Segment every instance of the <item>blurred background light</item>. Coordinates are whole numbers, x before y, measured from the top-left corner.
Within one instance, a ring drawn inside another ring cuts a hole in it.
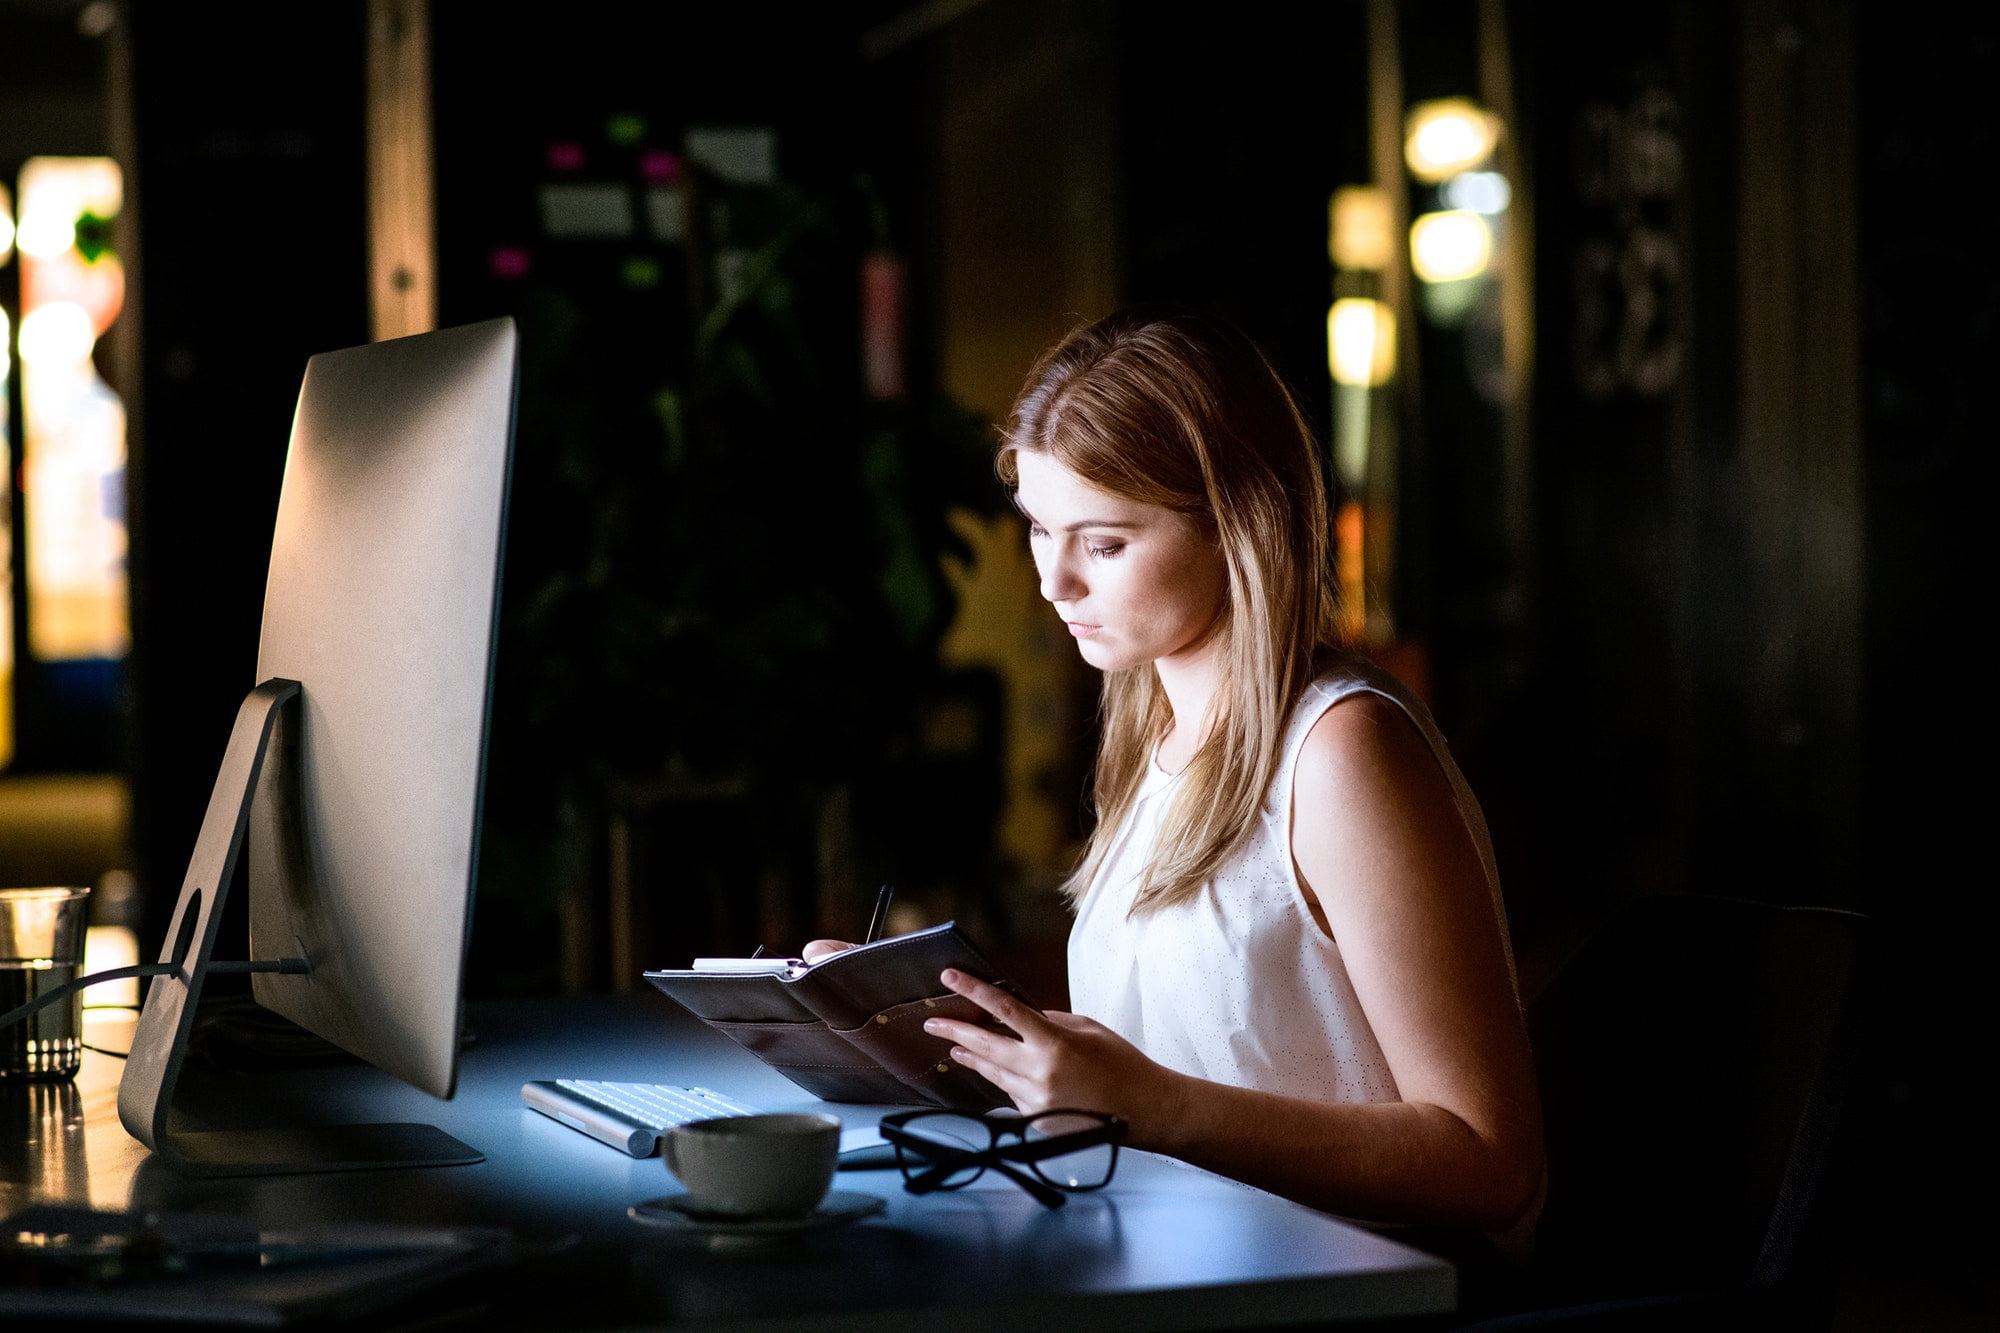
[[[1359,297],[1335,300],[1328,313],[1328,341],[1330,370],[1337,384],[1368,387],[1384,384],[1393,374],[1395,363],[1395,325],[1393,311],[1381,301]]]
[[[672,185],[678,182],[682,174],[682,167],[679,155],[670,151],[658,149],[648,149],[641,154],[639,166],[641,176],[647,183],[655,185]]]
[[[1493,246],[1492,232],[1482,215],[1468,210],[1452,210],[1421,215],[1411,226],[1410,239],[1412,266],[1419,278],[1429,283],[1445,283],[1476,277],[1485,271],[1491,259]]]
[[[122,172],[110,158],[48,156],[29,158],[21,168],[19,180],[21,236],[27,237],[31,225],[36,228],[61,226],[73,241],[75,221],[87,212],[105,220],[117,216],[122,206]],[[50,253],[17,241],[30,254]]]
[[[1389,199],[1381,188],[1373,186],[1350,186],[1336,190],[1330,202],[1330,247],[1332,260],[1340,269],[1378,271],[1387,267],[1394,256],[1394,234]]]
[[[503,280],[512,280],[526,277],[530,271],[532,262],[529,251],[525,247],[501,245],[492,248],[489,253],[489,267],[493,276]]]
[[[108,925],[87,925],[83,971],[85,975],[138,964],[140,959],[136,932],[130,926]],[[136,1009],[141,1003],[138,980],[131,978],[106,983],[91,991],[85,1009]]]
[[[88,359],[96,341],[89,312],[75,302],[59,301],[40,306],[28,312],[22,319],[19,335],[19,354],[26,365],[37,367],[73,365]]]
[[[111,158],[50,156],[27,159],[18,176],[21,310],[16,342],[22,363],[20,480],[28,655],[42,662],[117,660],[129,647],[124,506],[126,415],[122,400],[100,376],[91,356],[99,338],[117,319],[125,299],[123,262],[110,244],[110,223],[122,206],[122,174]]]
[[[1504,213],[1511,201],[1511,187],[1505,175],[1492,171],[1463,172],[1447,180],[1441,191],[1444,201],[1449,208],[1470,211],[1492,216]]]
[[[19,222],[16,242],[24,254],[42,258],[52,258],[63,254],[71,248],[75,239],[75,219],[59,210],[38,208],[25,214]]]
[[[636,290],[650,290],[658,287],[662,281],[663,271],[661,265],[649,256],[634,256],[626,259],[620,267],[620,280],[626,287]]]
[[[1492,153],[1499,135],[1499,120],[1467,98],[1451,98],[1420,103],[1409,111],[1405,125],[1405,159],[1411,174],[1420,181],[1433,184],[1481,166]]]
[[[14,630],[12,580],[12,499],[11,398],[12,324],[5,307],[0,305],[0,769],[4,769],[14,758],[13,672]],[[0,206],[4,206],[8,195],[0,187]],[[0,263],[4,263],[7,255],[0,251]]]

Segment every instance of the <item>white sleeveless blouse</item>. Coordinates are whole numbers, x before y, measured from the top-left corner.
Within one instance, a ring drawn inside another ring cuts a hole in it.
[[[1307,689],[1288,725],[1280,766],[1250,839],[1195,898],[1132,917],[1128,911],[1178,778],[1151,763],[1136,801],[1079,909],[1067,948],[1072,1010],[1105,1024],[1163,1065],[1199,1078],[1290,1096],[1340,1103],[1398,1101],[1398,1088],[1349,978],[1339,944],[1315,922],[1292,858],[1290,834],[1294,773],[1306,736],[1328,707],[1355,693],[1374,693],[1400,706],[1421,731],[1447,777],[1484,869],[1504,942],[1506,927],[1495,863],[1482,813],[1426,707],[1398,681],[1363,662],[1346,660]]]

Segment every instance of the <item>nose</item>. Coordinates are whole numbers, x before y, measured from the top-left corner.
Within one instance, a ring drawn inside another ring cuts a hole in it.
[[[1056,603],[1075,600],[1082,596],[1086,587],[1076,568],[1067,543],[1049,541],[1037,555],[1040,594],[1049,602]]]

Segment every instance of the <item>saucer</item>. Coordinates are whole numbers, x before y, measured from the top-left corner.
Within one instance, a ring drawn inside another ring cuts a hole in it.
[[[815,1210],[802,1216],[778,1218],[730,1218],[695,1212],[687,1207],[685,1195],[664,1196],[632,1205],[627,1214],[637,1222],[670,1230],[701,1234],[714,1238],[757,1238],[786,1236],[823,1229],[859,1219],[885,1209],[887,1200],[874,1193],[832,1189]]]

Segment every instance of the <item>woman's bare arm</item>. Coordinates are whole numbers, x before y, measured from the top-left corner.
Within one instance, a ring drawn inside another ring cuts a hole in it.
[[[1420,734],[1394,705],[1364,695],[1329,708],[1308,737],[1295,782],[1294,856],[1303,881],[1335,940],[1398,1086],[1400,1102],[1331,1105],[1212,1083],[1167,1070],[1097,1023],[1072,1014],[1036,1013],[987,984],[953,972],[945,980],[1021,1035],[1018,1040],[945,1019],[932,1027],[958,1044],[960,1060],[992,1080],[1028,1111],[1057,1105],[1109,1111],[1132,1123],[1132,1146],[1160,1151],[1318,1207],[1364,1219],[1505,1227],[1530,1206],[1543,1170],[1540,1116],[1528,1047],[1483,871],[1443,775]]]

